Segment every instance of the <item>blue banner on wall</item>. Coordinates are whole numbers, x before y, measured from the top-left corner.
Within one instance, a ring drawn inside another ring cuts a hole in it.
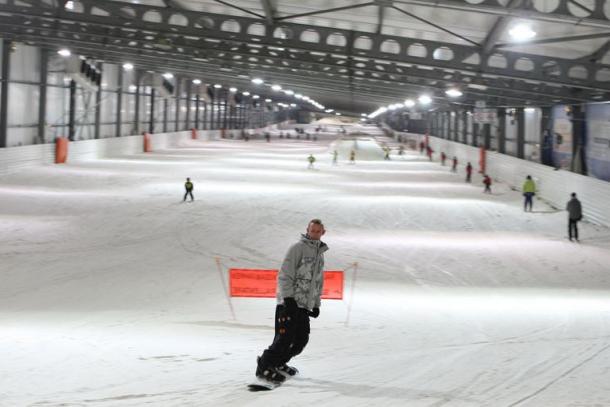
[[[571,119],[567,111],[566,106],[562,105],[558,105],[553,108],[553,162],[556,168],[559,168],[569,170],[571,166],[573,146],[573,127]]]
[[[587,105],[586,115],[587,125],[587,145],[586,154],[588,171],[590,175],[603,180],[610,181],[610,105],[606,104],[595,104],[591,105]]]

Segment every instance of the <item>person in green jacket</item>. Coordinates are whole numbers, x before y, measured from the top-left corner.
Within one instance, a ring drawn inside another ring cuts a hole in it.
[[[185,187],[185,192],[186,190],[184,197],[183,202],[186,201],[188,195],[189,196],[190,196],[192,202],[194,199],[192,192],[194,187],[192,182],[191,182],[190,178],[186,178]]]
[[[313,169],[314,167],[314,163],[316,160],[315,158],[311,153],[308,158],[308,160],[309,164],[308,169]]]
[[[524,207],[524,211],[528,211],[528,206],[531,213],[533,206],[533,198],[536,192],[536,185],[531,176],[528,174],[524,183],[523,188],[523,194],[525,198]]]

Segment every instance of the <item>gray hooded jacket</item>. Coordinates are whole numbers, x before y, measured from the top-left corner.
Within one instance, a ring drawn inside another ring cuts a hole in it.
[[[582,216],[582,207],[580,201],[576,198],[571,198],[569,202],[567,203],[566,210],[568,211],[569,219],[574,220],[581,220]]]
[[[300,241],[291,246],[283,262],[278,275],[277,286],[277,298],[278,304],[284,304],[284,298],[290,297],[294,298],[299,308],[303,308],[309,310],[320,306],[323,283],[324,252],[328,250],[328,246],[320,240],[310,240],[306,235],[302,235]]]

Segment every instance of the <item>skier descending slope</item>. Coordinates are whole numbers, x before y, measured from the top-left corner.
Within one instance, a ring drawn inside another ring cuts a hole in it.
[[[308,341],[310,330],[310,317],[315,318],[319,317],[323,282],[324,252],[328,251],[328,246],[320,240],[325,233],[324,224],[318,219],[314,219],[309,222],[306,234],[301,237],[300,241],[291,246],[284,260],[278,275],[277,286],[277,304],[275,314],[275,334],[273,342],[257,360],[256,376],[259,380],[259,385],[250,385],[250,390],[269,390],[283,383],[286,378],[297,374],[298,370],[286,364],[293,357],[301,353]]]

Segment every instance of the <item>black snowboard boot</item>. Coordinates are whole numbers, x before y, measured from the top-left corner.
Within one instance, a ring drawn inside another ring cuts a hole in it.
[[[274,384],[279,384],[283,383],[287,378],[274,367],[269,367],[263,368],[260,364],[260,357],[258,357],[257,360],[258,365],[256,371],[256,377],[262,380],[270,382]]]
[[[292,377],[298,374],[300,372],[294,367],[290,366],[286,364],[282,365],[284,366],[277,367],[277,370],[283,375],[287,377]]]

